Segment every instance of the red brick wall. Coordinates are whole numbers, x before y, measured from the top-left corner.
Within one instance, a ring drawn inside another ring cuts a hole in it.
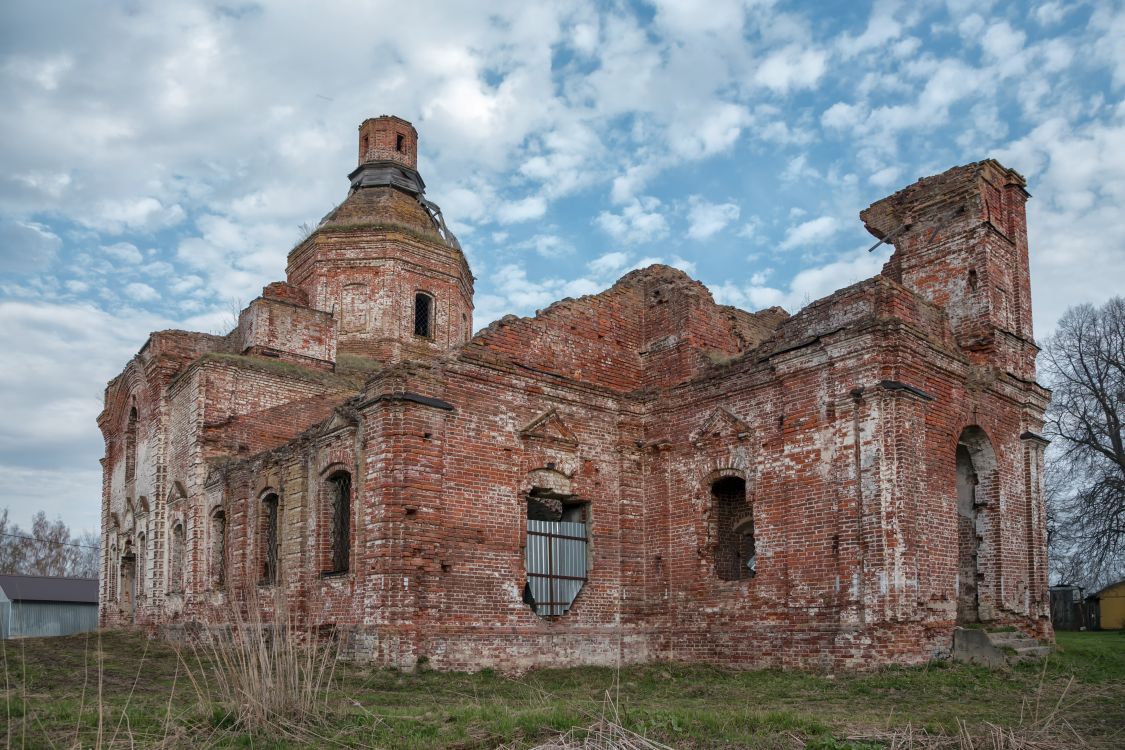
[[[271,617],[279,591],[303,622],[336,629],[357,658],[409,667],[423,657],[438,668],[500,668],[673,659],[748,666],[859,667],[921,662],[949,651],[965,562],[958,539],[957,444],[972,426],[995,460],[979,486],[979,618],[1049,637],[1040,429],[1047,393],[1033,382],[1022,178],[988,161],[922,181],[869,208],[863,218],[878,236],[892,236],[897,249],[883,275],[841,290],[790,317],[778,309],[752,314],[716,305],[704,286],[665,266],[632,272],[603,294],[558,302],[532,318],[504,318],[470,341],[472,280],[460,251],[426,233],[426,220],[399,193],[365,194],[363,205],[395,205],[387,225],[348,224],[348,201],[290,255],[289,284],[269,286],[230,338],[159,334],[109,387],[101,423],[107,442],[103,512],[106,541],[103,623],[128,624],[111,572],[141,528],[147,536],[147,594],[132,620],[149,626],[223,622],[232,607],[260,606]],[[589,579],[566,615],[540,618],[522,600],[528,492],[543,481],[589,506]],[[753,578],[723,581],[716,573],[716,549],[731,520],[716,513],[709,488],[723,476],[744,479],[755,532],[757,571]],[[349,570],[327,577],[331,512],[330,476],[348,471],[353,487]],[[261,586],[264,496],[279,496],[280,570],[277,586]],[[184,592],[166,592],[170,530],[181,522],[187,531]],[[421,290],[438,301],[433,337],[413,336],[413,297]],[[124,482],[124,433],[133,403],[139,413],[137,479]],[[225,587],[214,586],[214,511],[226,517]],[[334,336],[340,352],[370,357],[365,387],[331,361]],[[268,351],[290,353],[289,362],[262,357]]]

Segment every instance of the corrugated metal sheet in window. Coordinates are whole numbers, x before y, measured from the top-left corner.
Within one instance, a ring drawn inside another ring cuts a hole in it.
[[[529,585],[535,602],[535,613],[542,615],[562,615],[570,608],[586,580],[587,574],[587,547],[586,524],[579,522],[561,522],[528,520],[528,534],[525,559]]]

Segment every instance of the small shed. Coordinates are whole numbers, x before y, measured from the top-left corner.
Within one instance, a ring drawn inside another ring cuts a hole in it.
[[[1125,629],[1125,579],[1104,587],[1086,599],[1091,605],[1097,608],[1097,628],[1101,630],[1118,630]]]
[[[95,630],[98,624],[98,579],[19,575],[0,575],[0,638],[55,636]]]
[[[1065,584],[1061,584],[1049,587],[1051,610],[1051,617],[1053,628],[1059,630],[1079,631],[1086,628],[1086,610],[1081,587]]]

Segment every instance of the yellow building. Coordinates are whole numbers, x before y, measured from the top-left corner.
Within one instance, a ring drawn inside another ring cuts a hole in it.
[[[1104,588],[1093,596],[1098,600],[1100,613],[1099,626],[1101,630],[1110,630],[1125,629],[1125,579]]]

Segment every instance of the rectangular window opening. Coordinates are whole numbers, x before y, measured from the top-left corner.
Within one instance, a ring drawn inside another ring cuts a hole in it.
[[[589,536],[588,532],[589,504],[555,496],[532,494],[528,499],[527,535],[525,558],[527,574],[523,598],[536,614],[543,616],[557,616],[565,614],[570,608],[587,580]]]
[[[427,337],[432,336],[433,298],[424,293],[417,293],[415,297],[414,333],[416,336]]]

